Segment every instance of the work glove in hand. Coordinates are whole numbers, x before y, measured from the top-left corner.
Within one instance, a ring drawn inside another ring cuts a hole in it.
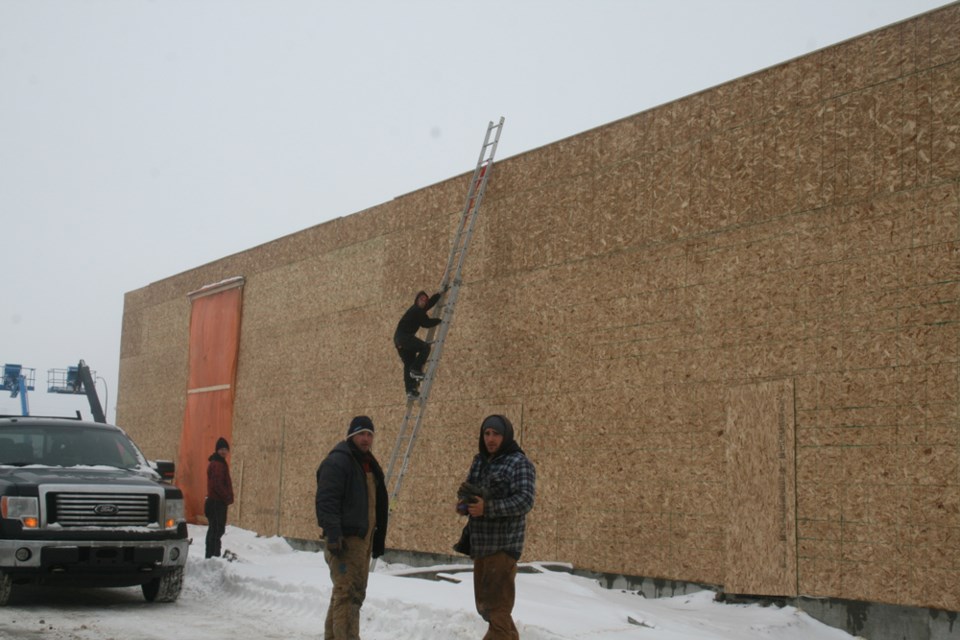
[[[488,498],[488,493],[487,489],[468,482],[463,482],[458,489],[458,497],[465,499],[470,502],[474,502],[470,498],[478,497],[482,498],[486,501]]]
[[[345,540],[342,538],[334,542],[330,542],[328,541],[326,546],[332,555],[338,558],[342,556],[346,550]]]

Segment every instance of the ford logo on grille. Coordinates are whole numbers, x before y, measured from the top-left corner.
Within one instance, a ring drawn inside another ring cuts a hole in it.
[[[106,516],[110,516],[119,514],[119,509],[117,505],[111,504],[99,504],[94,507],[94,511],[97,515]]]

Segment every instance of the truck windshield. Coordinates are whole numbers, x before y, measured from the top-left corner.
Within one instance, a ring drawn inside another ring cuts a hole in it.
[[[62,466],[107,466],[131,469],[147,465],[142,454],[122,431],[82,426],[49,426],[24,424],[20,423],[0,430],[0,465],[24,466],[29,465]]]

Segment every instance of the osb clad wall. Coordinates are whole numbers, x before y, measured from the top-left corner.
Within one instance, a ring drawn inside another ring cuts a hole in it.
[[[465,281],[420,438],[390,524],[389,547],[448,554],[462,523],[453,512],[454,493],[476,449],[480,419],[493,411],[508,414],[538,471],[538,501],[529,522],[526,559],[564,560],[586,569],[715,584],[740,589],[960,609],[960,109],[960,4],[948,7],[496,164],[466,266]],[[118,419],[154,457],[174,457],[183,417],[190,290],[241,274],[245,281],[232,458],[238,500],[230,522],[265,533],[315,540],[314,470],[356,413],[369,414],[377,425],[376,451],[385,464],[404,411],[400,366],[389,337],[416,290],[437,286],[470,178],[467,174],[127,293],[123,326]]]

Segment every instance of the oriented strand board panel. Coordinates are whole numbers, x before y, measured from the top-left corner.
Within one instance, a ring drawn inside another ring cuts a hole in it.
[[[581,569],[723,586],[736,591],[801,594],[960,611],[960,100],[960,2],[510,158],[497,159],[475,229],[458,302],[420,436],[389,525],[388,548],[449,554],[462,525],[451,506],[474,452],[481,418],[495,410],[509,415],[538,471],[537,502],[529,518],[524,560],[563,560]],[[405,411],[401,367],[390,336],[417,289],[436,288],[451,247],[471,172],[389,200],[148,285],[125,295],[117,417],[151,457],[176,459],[186,404],[191,290],[238,275],[245,278],[231,449],[237,498],[229,522],[268,535],[315,539],[319,532],[313,511],[316,468],[356,414],[371,415],[376,425],[376,455],[388,458]],[[773,380],[793,380],[796,406],[796,542],[790,539],[790,475],[749,448],[728,459],[731,432],[752,448],[784,391]],[[755,511],[772,519],[755,532],[729,516],[730,508]],[[472,169],[475,148],[466,148],[462,170]],[[514,135],[509,112],[504,135]]]
[[[727,465],[729,516],[726,539],[724,590],[730,593],[781,596],[797,596],[796,529],[796,486],[794,388],[792,381],[785,380],[740,386],[730,389],[727,418]]]

